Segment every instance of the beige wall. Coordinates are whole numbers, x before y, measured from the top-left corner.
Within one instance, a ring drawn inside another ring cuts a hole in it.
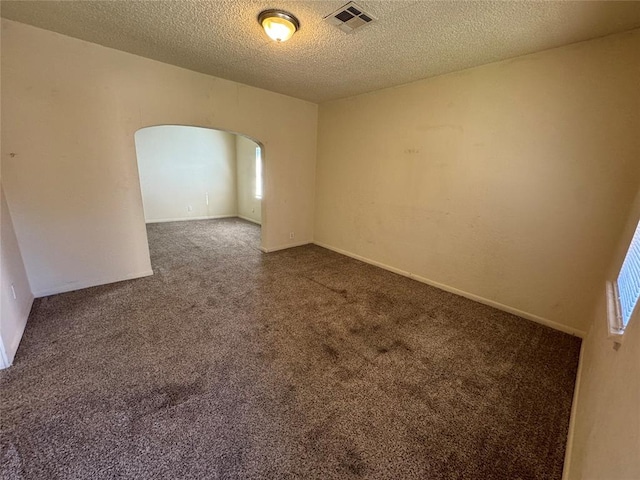
[[[598,305],[593,316],[593,324],[583,345],[581,368],[572,421],[574,425],[570,437],[564,478],[570,480],[628,480],[640,478],[640,310],[632,317],[624,334],[622,346],[616,351],[612,341],[607,338],[606,302],[604,291],[605,277],[602,278]],[[640,190],[633,210],[607,276],[610,281],[616,278],[637,224],[640,219]]]
[[[255,177],[256,171],[255,167],[256,149],[258,145],[249,139],[238,135],[236,139],[237,170],[238,214],[241,217],[247,219],[259,224],[261,223],[261,200],[255,197],[256,178]]]
[[[149,274],[150,267],[134,144],[134,133],[142,127],[166,124],[204,126],[245,134],[264,143],[266,162],[262,244],[268,250],[313,241],[313,226],[317,115],[315,104],[204,75],[3,19],[2,24],[2,151],[5,192],[33,291],[38,296]],[[288,238],[291,231],[296,231],[295,241]]]
[[[4,192],[0,186],[0,218],[1,222],[0,241],[0,368],[4,368],[12,364],[16,352],[33,302],[33,297],[30,287],[13,227],[12,220],[6,202]],[[16,296],[14,300],[12,285]]]
[[[628,479],[640,476],[640,322],[634,318],[618,351],[606,337],[604,279],[615,275],[640,209],[629,207],[640,183],[640,61],[640,31],[634,31],[323,105],[320,112],[317,173],[316,242],[472,295],[571,331],[589,331],[585,344],[567,472],[568,479]],[[144,126],[172,123],[222,128],[247,134],[265,144],[268,231],[263,232],[263,245],[269,249],[291,245],[288,232],[296,231],[296,243],[312,240],[316,111],[313,104],[191,72],[4,20],[2,24],[2,167],[10,206],[34,290],[41,295],[148,273],[149,266],[133,139],[134,132]],[[7,352],[15,351],[32,299],[3,195],[2,208],[2,310],[0,335]],[[7,296],[10,283],[17,285],[18,303]],[[613,251],[617,256],[612,269],[608,265]]]
[[[145,219],[148,223],[152,222],[210,218],[237,215],[236,160],[236,135],[221,131],[203,128],[182,126],[156,126],[139,130],[135,135],[136,151]]]
[[[587,331],[595,299],[601,294],[603,274],[623,226],[640,177],[640,61],[640,30],[636,30],[369,94],[323,104],[319,116],[315,242],[360,257],[555,326],[571,332]]]

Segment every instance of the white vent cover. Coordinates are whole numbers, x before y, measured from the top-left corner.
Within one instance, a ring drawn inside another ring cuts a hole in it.
[[[335,26],[344,32],[349,33],[374,21],[376,19],[353,2],[350,2],[324,18],[330,24]]]

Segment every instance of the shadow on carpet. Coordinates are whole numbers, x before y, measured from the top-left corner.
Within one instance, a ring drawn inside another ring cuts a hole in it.
[[[0,476],[5,479],[100,479],[104,478],[241,479],[560,479],[580,346],[580,339],[312,245],[266,254],[259,252],[259,227],[239,219],[150,224],[148,230],[154,276],[36,299],[14,367],[0,373]]]

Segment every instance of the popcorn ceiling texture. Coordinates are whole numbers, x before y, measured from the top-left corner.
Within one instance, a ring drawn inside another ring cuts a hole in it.
[[[359,1],[359,5],[378,18],[377,22],[348,35],[323,21],[323,17],[342,6],[347,1],[289,1],[219,0],[215,1],[64,1],[3,1],[0,8],[3,17],[192,70],[316,102],[320,102],[355,95],[589,39],[640,27],[640,2],[471,2]],[[288,43],[280,44],[272,43],[262,31],[256,19],[259,12],[268,8],[284,8],[300,18],[301,29]]]

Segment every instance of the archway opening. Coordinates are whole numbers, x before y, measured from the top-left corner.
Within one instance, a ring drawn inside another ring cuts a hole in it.
[[[246,243],[255,240],[255,248],[260,248],[262,230],[264,226],[263,206],[264,196],[264,148],[260,143],[246,136],[221,130],[201,127],[176,125],[160,125],[142,128],[135,133],[135,144],[145,223],[149,225],[159,223],[199,221],[221,222],[225,219],[234,219],[252,223],[253,234],[238,240]]]

